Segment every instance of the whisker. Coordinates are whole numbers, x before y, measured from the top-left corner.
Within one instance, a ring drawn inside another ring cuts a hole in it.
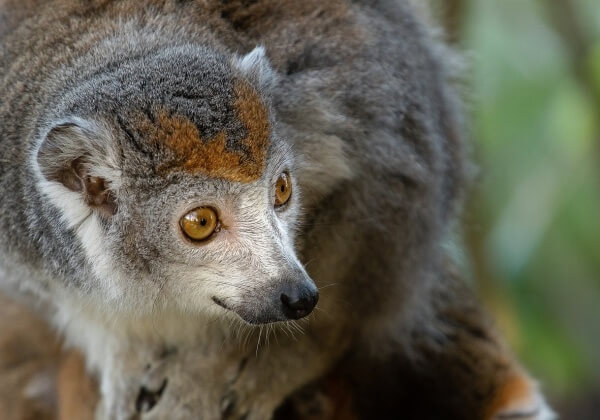
[[[332,283],[319,287],[319,291],[323,290],[323,289],[337,285],[339,284],[337,282],[333,282],[335,283]]]

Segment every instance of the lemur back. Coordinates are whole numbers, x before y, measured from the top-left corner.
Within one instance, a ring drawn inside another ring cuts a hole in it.
[[[85,356],[88,370],[98,379],[101,397],[97,418],[303,418],[449,418],[551,418],[535,385],[515,363],[459,276],[444,244],[452,233],[467,175],[460,102],[452,86],[446,51],[406,1],[293,0],[217,1],[56,0],[19,2],[7,0],[0,3],[0,164],[0,185],[5,197],[0,206],[0,286],[4,292],[29,304]],[[307,399],[318,407],[307,415]]]

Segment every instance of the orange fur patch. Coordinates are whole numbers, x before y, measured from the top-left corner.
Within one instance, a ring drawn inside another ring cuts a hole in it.
[[[239,81],[234,85],[234,90],[236,97],[234,108],[239,119],[241,120],[247,131],[247,137],[241,142],[249,149],[251,157],[257,167],[257,178],[262,174],[270,135],[270,127],[267,110],[254,89],[247,82]]]
[[[499,390],[486,409],[484,418],[487,420],[493,420],[500,414],[515,411],[527,411],[530,407],[535,410],[535,391],[533,383],[527,376],[520,372],[515,372],[509,376],[505,383]]]
[[[327,396],[331,399],[332,407],[332,412],[329,416],[329,420],[357,420],[358,418],[355,412],[351,392],[345,384],[338,378],[333,375],[331,375],[324,384],[324,390]]]
[[[203,139],[194,123],[188,119],[178,116],[171,116],[164,112],[159,113],[156,124],[151,126],[149,121],[142,124],[142,130],[152,133],[153,140],[165,145],[174,153],[176,159],[163,165],[160,169],[163,173],[178,169],[193,174],[201,173],[213,177],[217,177],[239,182],[251,182],[256,180],[263,174],[270,132],[270,127],[267,110],[255,89],[250,86],[246,81],[237,80],[234,86],[235,98],[234,107],[235,113],[245,127],[247,133],[245,138],[240,141],[246,150],[230,150],[227,146],[227,133],[223,130],[210,139]]]
[[[57,385],[58,391],[58,420],[69,420],[73,419],[86,420],[93,420],[95,417],[95,410],[99,397],[97,385],[91,376],[86,372],[84,360],[79,353],[73,351],[66,355],[59,369]]]
[[[60,343],[51,329],[24,306],[8,299],[0,294],[0,420],[55,420],[56,397],[54,385],[56,377],[56,365],[60,358]]]

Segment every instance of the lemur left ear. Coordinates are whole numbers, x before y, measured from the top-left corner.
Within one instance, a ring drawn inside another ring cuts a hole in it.
[[[73,117],[54,123],[45,136],[37,152],[36,162],[43,177],[48,181],[45,192],[53,197],[66,194],[64,189],[78,194],[88,208],[95,210],[108,217],[116,213],[117,205],[114,190],[119,178],[115,157],[109,132],[96,123]],[[59,186],[58,192],[55,186]]]
[[[240,57],[236,57],[232,60],[232,64],[260,90],[267,93],[269,92],[276,79],[276,74],[267,58],[265,48],[262,46],[258,46],[245,55]]]

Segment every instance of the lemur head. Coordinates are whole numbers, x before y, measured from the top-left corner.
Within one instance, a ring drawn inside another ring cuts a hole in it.
[[[73,293],[90,296],[112,310],[143,313],[150,310],[172,309],[236,314],[249,323],[265,323],[300,318],[310,313],[318,300],[318,290],[295,255],[294,238],[300,210],[300,190],[295,177],[295,161],[290,147],[278,135],[268,96],[274,75],[261,47],[242,57],[228,57],[209,50],[181,47],[151,54],[98,72],[63,98],[42,135],[32,163],[39,178],[37,186],[58,213],[65,230],[71,231],[78,250],[85,254],[83,273],[91,273]]]

